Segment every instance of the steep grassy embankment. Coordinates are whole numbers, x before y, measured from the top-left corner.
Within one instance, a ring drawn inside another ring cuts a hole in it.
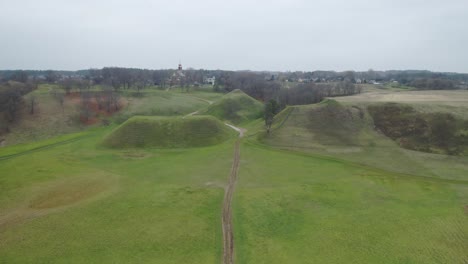
[[[206,116],[193,116],[184,118],[180,117],[149,117],[137,116],[131,118],[124,123],[103,139],[102,144],[107,147],[116,148],[153,147],[158,148],[182,148],[207,146],[220,143],[228,139],[232,133],[229,128],[214,117]]]

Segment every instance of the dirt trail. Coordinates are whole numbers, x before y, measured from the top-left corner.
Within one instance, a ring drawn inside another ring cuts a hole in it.
[[[223,264],[234,264],[234,241],[232,223],[232,199],[238,174],[239,167],[240,161],[240,139],[244,136],[245,129],[240,128],[227,124],[226,125],[239,132],[239,138],[235,144],[233,161],[228,184],[225,190],[225,194],[223,204],[222,218],[223,240]]]
[[[214,102],[203,98],[202,98],[194,96],[193,97],[210,105],[214,104],[212,103]]]
[[[195,115],[199,113],[199,111],[195,111],[195,112],[190,113],[184,116],[183,119],[185,119],[187,117]]]
[[[213,101],[208,100],[194,96],[190,96],[196,99],[204,102],[210,105],[213,104]],[[191,116],[196,115],[201,111],[196,111],[191,113],[190,113],[184,116],[183,118],[186,119],[184,118]],[[231,127],[233,126],[227,125],[229,126],[237,131],[237,128]]]

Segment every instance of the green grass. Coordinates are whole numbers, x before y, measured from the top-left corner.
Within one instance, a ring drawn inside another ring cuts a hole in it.
[[[236,244],[236,263],[463,263],[468,257],[466,249],[468,226],[463,208],[468,201],[468,185],[453,185],[442,182],[425,181],[417,178],[379,171],[363,166],[357,166],[326,158],[269,149],[245,143],[242,147],[242,160],[238,184],[234,200],[234,220]]]
[[[225,95],[220,99],[208,107],[206,111],[203,112],[203,114],[211,115],[216,117],[222,120],[226,120],[235,124],[245,124],[262,116],[263,108],[263,104],[239,90],[235,90]]]
[[[468,243],[468,157],[453,157],[400,149],[392,140],[374,131],[371,118],[362,104],[327,101],[317,105],[289,107],[276,116],[271,137],[265,135],[263,121],[248,117],[239,121],[249,129],[241,148],[241,163],[233,203],[236,263],[464,263],[468,258],[466,247]],[[186,147],[205,140],[183,136],[198,131],[212,133],[214,129],[206,129],[206,120],[223,130],[228,128],[218,121],[203,117],[134,117],[120,127],[100,127],[43,141],[0,149],[0,164],[0,263],[220,263],[222,258],[221,212],[224,190],[231,169],[235,132],[226,130],[224,141],[207,147],[166,149],[152,148],[153,142],[143,143],[143,148],[112,149],[101,146],[102,139],[130,124],[128,130],[116,133],[118,143],[139,135],[168,142],[171,146]],[[130,117],[141,111],[150,115],[150,109],[169,102],[161,109],[179,109],[181,115],[209,105],[205,100],[215,100],[221,95],[204,91],[180,92],[147,89],[144,97],[134,97],[126,110]],[[161,126],[153,124],[165,122],[175,129],[158,131]]]
[[[208,116],[167,117],[153,117],[135,116],[128,120],[103,139],[103,145],[112,148],[143,148],[147,147],[168,148],[178,148],[197,147],[218,144],[228,139],[232,134],[231,129],[226,126],[214,117]]]
[[[31,153],[0,162],[1,171],[0,184],[0,263],[194,263],[220,263],[222,249],[221,217],[221,208],[224,191],[232,160],[232,141],[210,147],[185,150],[157,150],[153,149],[117,151],[95,147],[108,130],[101,129],[78,141]]]

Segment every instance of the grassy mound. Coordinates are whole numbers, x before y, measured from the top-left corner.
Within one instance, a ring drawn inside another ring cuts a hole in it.
[[[379,133],[377,123],[368,109],[367,105],[340,103],[331,100],[327,100],[320,104],[288,107],[276,116],[269,136],[264,131],[258,134],[259,141],[270,146],[308,152],[354,162],[395,172],[425,176],[429,175],[440,178],[459,179],[461,167],[465,168],[466,160],[466,156],[450,157],[417,151],[412,151],[402,147],[397,140],[393,140],[384,133]],[[455,135],[466,140],[466,130],[456,130]]]
[[[261,117],[263,112],[263,104],[241,91],[237,89],[225,95],[219,100],[217,101],[208,108],[205,113],[206,114],[214,116],[222,120],[227,120],[235,124],[238,124],[253,120]]]
[[[150,117],[136,116],[131,118],[116,129],[103,140],[103,145],[107,147],[116,148],[150,147],[163,148],[179,148],[209,146],[220,143],[228,139],[232,133],[229,128],[214,117],[206,116],[193,116],[184,118],[180,117]]]
[[[294,106],[287,107],[275,117],[272,127],[272,131],[270,135],[264,135],[263,139],[275,145],[290,146],[300,146],[304,147],[311,146],[324,146],[329,145],[352,146],[358,146],[364,144],[362,136],[369,127],[369,121],[363,110],[357,107],[344,106],[333,100],[328,100],[316,105]]]
[[[436,153],[440,153],[452,155],[463,154],[468,152],[468,121],[460,119],[449,113],[422,113],[417,111],[411,106],[393,103],[370,105],[368,109],[374,120],[376,128],[380,130],[383,134],[394,140],[402,147],[413,150]]]

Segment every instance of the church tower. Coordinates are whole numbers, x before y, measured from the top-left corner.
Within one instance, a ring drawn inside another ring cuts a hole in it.
[[[180,62],[178,66],[178,71],[182,71],[182,65]]]

